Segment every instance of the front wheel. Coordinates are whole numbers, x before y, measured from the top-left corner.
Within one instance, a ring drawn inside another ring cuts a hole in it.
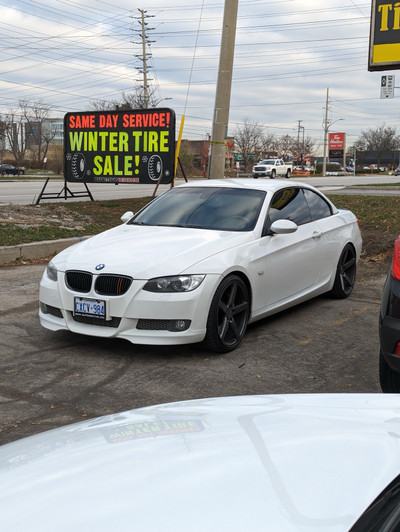
[[[207,349],[214,352],[223,353],[231,351],[238,347],[245,333],[250,313],[250,299],[248,290],[246,285],[240,277],[232,274],[227,276],[219,285],[211,303],[207,323],[207,331],[203,343]]]
[[[392,370],[385,360],[381,350],[380,352],[379,359],[379,374],[380,384],[381,388],[384,393],[400,393],[400,374]]]
[[[286,178],[290,178],[291,176],[291,171],[289,168],[286,173]]]
[[[330,293],[331,297],[338,299],[343,299],[349,297],[355,284],[356,274],[356,253],[354,248],[351,244],[347,244],[344,248],[341,254],[337,267],[335,279],[333,287]]]
[[[275,179],[276,175],[276,171],[274,170],[271,171],[271,175],[270,177],[271,179]]]

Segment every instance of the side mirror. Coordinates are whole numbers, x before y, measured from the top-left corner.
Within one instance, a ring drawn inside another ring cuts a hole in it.
[[[270,227],[270,231],[275,234],[285,234],[294,233],[298,228],[297,224],[290,220],[284,219],[279,219],[272,223]]]
[[[135,214],[131,211],[127,211],[122,215],[120,219],[125,223],[129,221],[134,215]]]

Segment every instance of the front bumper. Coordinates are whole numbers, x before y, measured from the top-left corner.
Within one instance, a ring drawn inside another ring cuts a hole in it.
[[[92,292],[84,295],[85,297],[105,300],[107,320],[74,316],[74,296],[82,297],[83,293],[75,293],[66,286],[63,273],[59,272],[57,282],[50,280],[45,272],[40,283],[39,300],[40,300],[39,317],[42,326],[53,331],[64,330],[91,336],[111,338],[122,338],[134,343],[152,345],[168,345],[200,342],[204,339],[208,314],[212,298],[220,281],[220,275],[208,275],[197,289],[186,293],[155,293],[142,290],[146,280],[134,280],[127,293],[121,296],[110,296],[104,297]],[[184,329],[176,330],[177,321]]]

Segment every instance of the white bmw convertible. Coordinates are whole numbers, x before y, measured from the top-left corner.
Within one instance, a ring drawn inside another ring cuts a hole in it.
[[[124,213],[123,224],[66,249],[52,259],[43,275],[40,285],[40,323],[52,331],[63,330],[100,337],[115,337],[127,339],[133,343],[163,345],[202,342],[212,352],[228,352],[239,345],[245,333],[247,324],[324,293],[340,299],[349,296],[355,283],[356,267],[361,251],[362,242],[357,219],[349,210],[336,208],[321,192],[307,184],[282,180],[257,182],[245,179],[195,181],[173,188],[157,198],[136,214]]]

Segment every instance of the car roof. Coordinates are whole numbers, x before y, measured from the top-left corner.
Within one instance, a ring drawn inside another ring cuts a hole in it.
[[[0,529],[5,530],[39,532],[82,530],[108,531],[112,529],[130,530],[219,531],[268,530],[347,531],[380,492],[397,476],[400,469],[399,397],[395,395],[369,394],[299,394],[226,397],[196,400],[153,406],[98,418],[44,433],[0,447]]]
[[[249,189],[260,190],[272,192],[272,193],[282,188],[295,187],[304,187],[316,190],[315,187],[302,182],[285,179],[276,179],[272,180],[266,179],[240,178],[226,178],[224,179],[207,179],[190,181],[178,186],[182,187],[190,186],[213,187],[242,188]]]

